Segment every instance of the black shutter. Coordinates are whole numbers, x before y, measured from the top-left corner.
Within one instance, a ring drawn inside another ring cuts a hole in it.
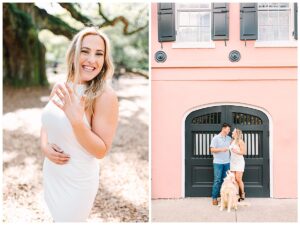
[[[215,40],[228,40],[229,38],[229,19],[228,12],[229,10],[228,3],[213,3],[212,6],[212,39]]]
[[[256,40],[257,38],[258,23],[257,20],[257,3],[240,3],[240,39],[243,40]]]
[[[298,37],[298,7],[297,3],[294,3],[294,37],[297,41]]]
[[[175,36],[175,4],[173,3],[158,3],[158,41],[160,42],[175,41],[176,37]]]

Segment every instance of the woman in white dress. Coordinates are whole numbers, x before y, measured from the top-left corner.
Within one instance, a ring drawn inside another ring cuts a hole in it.
[[[245,161],[243,155],[246,155],[246,151],[245,144],[242,138],[242,131],[239,129],[235,128],[233,132],[232,133],[232,137],[233,139],[229,148],[231,154],[230,161],[230,171],[234,173],[235,175],[236,180],[239,187],[240,195],[240,199],[243,200],[245,199],[244,184],[242,180],[244,170],[245,166]]]
[[[107,78],[113,75],[113,64],[110,56],[109,39],[101,32],[95,28],[90,27],[84,29],[74,36],[67,53],[67,64],[68,68],[67,79],[65,83],[57,83],[54,87],[50,96],[50,100],[43,110],[42,115],[41,144],[41,148],[45,156],[43,168],[43,180],[45,200],[52,216],[55,222],[84,222],[88,217],[94,202],[99,183],[99,164],[98,159],[103,158],[111,147],[114,135],[116,131],[118,116],[118,102],[116,94],[110,86],[105,82]]]

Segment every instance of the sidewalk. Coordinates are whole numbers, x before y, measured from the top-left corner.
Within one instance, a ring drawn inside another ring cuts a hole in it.
[[[244,201],[250,203],[250,206],[239,206],[237,211],[233,210],[229,213],[226,211],[219,211],[219,207],[211,205],[211,198],[186,198],[182,199],[168,199],[152,200],[152,222],[297,222],[297,199],[283,199],[261,198],[248,198]]]

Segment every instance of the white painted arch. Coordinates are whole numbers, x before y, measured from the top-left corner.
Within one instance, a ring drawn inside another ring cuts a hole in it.
[[[182,119],[181,130],[181,136],[182,142],[181,151],[182,157],[181,167],[182,165],[181,172],[181,191],[181,197],[185,199],[185,121],[188,115],[192,112],[200,109],[204,109],[210,107],[217,106],[230,105],[247,107],[261,111],[266,114],[269,120],[269,130],[270,134],[269,139],[269,156],[270,164],[269,162],[270,170],[270,197],[273,198],[273,121],[270,113],[265,109],[261,107],[254,105],[237,102],[217,102],[215,103],[205,104],[194,107],[186,111]]]

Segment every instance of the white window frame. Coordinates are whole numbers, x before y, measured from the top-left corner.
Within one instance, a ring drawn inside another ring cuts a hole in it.
[[[262,41],[263,40],[256,40],[254,44],[254,47],[258,47],[258,48],[262,47],[266,48],[267,47],[285,47],[283,48],[289,47],[293,48],[297,47],[297,40],[295,40],[293,35],[294,25],[294,4],[291,2],[285,2],[289,4],[289,9],[288,9],[290,14],[289,17],[289,40],[282,40],[284,41],[276,40],[269,40],[271,41],[266,40]],[[259,28],[258,31],[257,37],[259,37]],[[256,10],[258,10],[257,13],[259,13],[259,9]],[[278,3],[282,3],[280,2],[275,2]],[[259,21],[259,17],[258,15],[258,19]],[[269,3],[271,2],[266,2]],[[258,23],[259,25],[259,22]]]
[[[215,48],[215,44],[213,40],[212,41],[211,31],[210,34],[210,41],[200,42],[180,42],[176,41],[173,43],[172,44],[172,48]],[[177,37],[177,33],[179,21],[178,11],[191,12],[209,12],[210,14],[210,19],[209,21],[210,25],[210,29],[212,25],[211,23],[212,19],[212,5],[211,3],[207,3],[209,4],[209,7],[205,9],[203,8],[186,8],[183,10],[180,8],[178,8],[178,3],[175,3],[175,21],[176,35]]]

